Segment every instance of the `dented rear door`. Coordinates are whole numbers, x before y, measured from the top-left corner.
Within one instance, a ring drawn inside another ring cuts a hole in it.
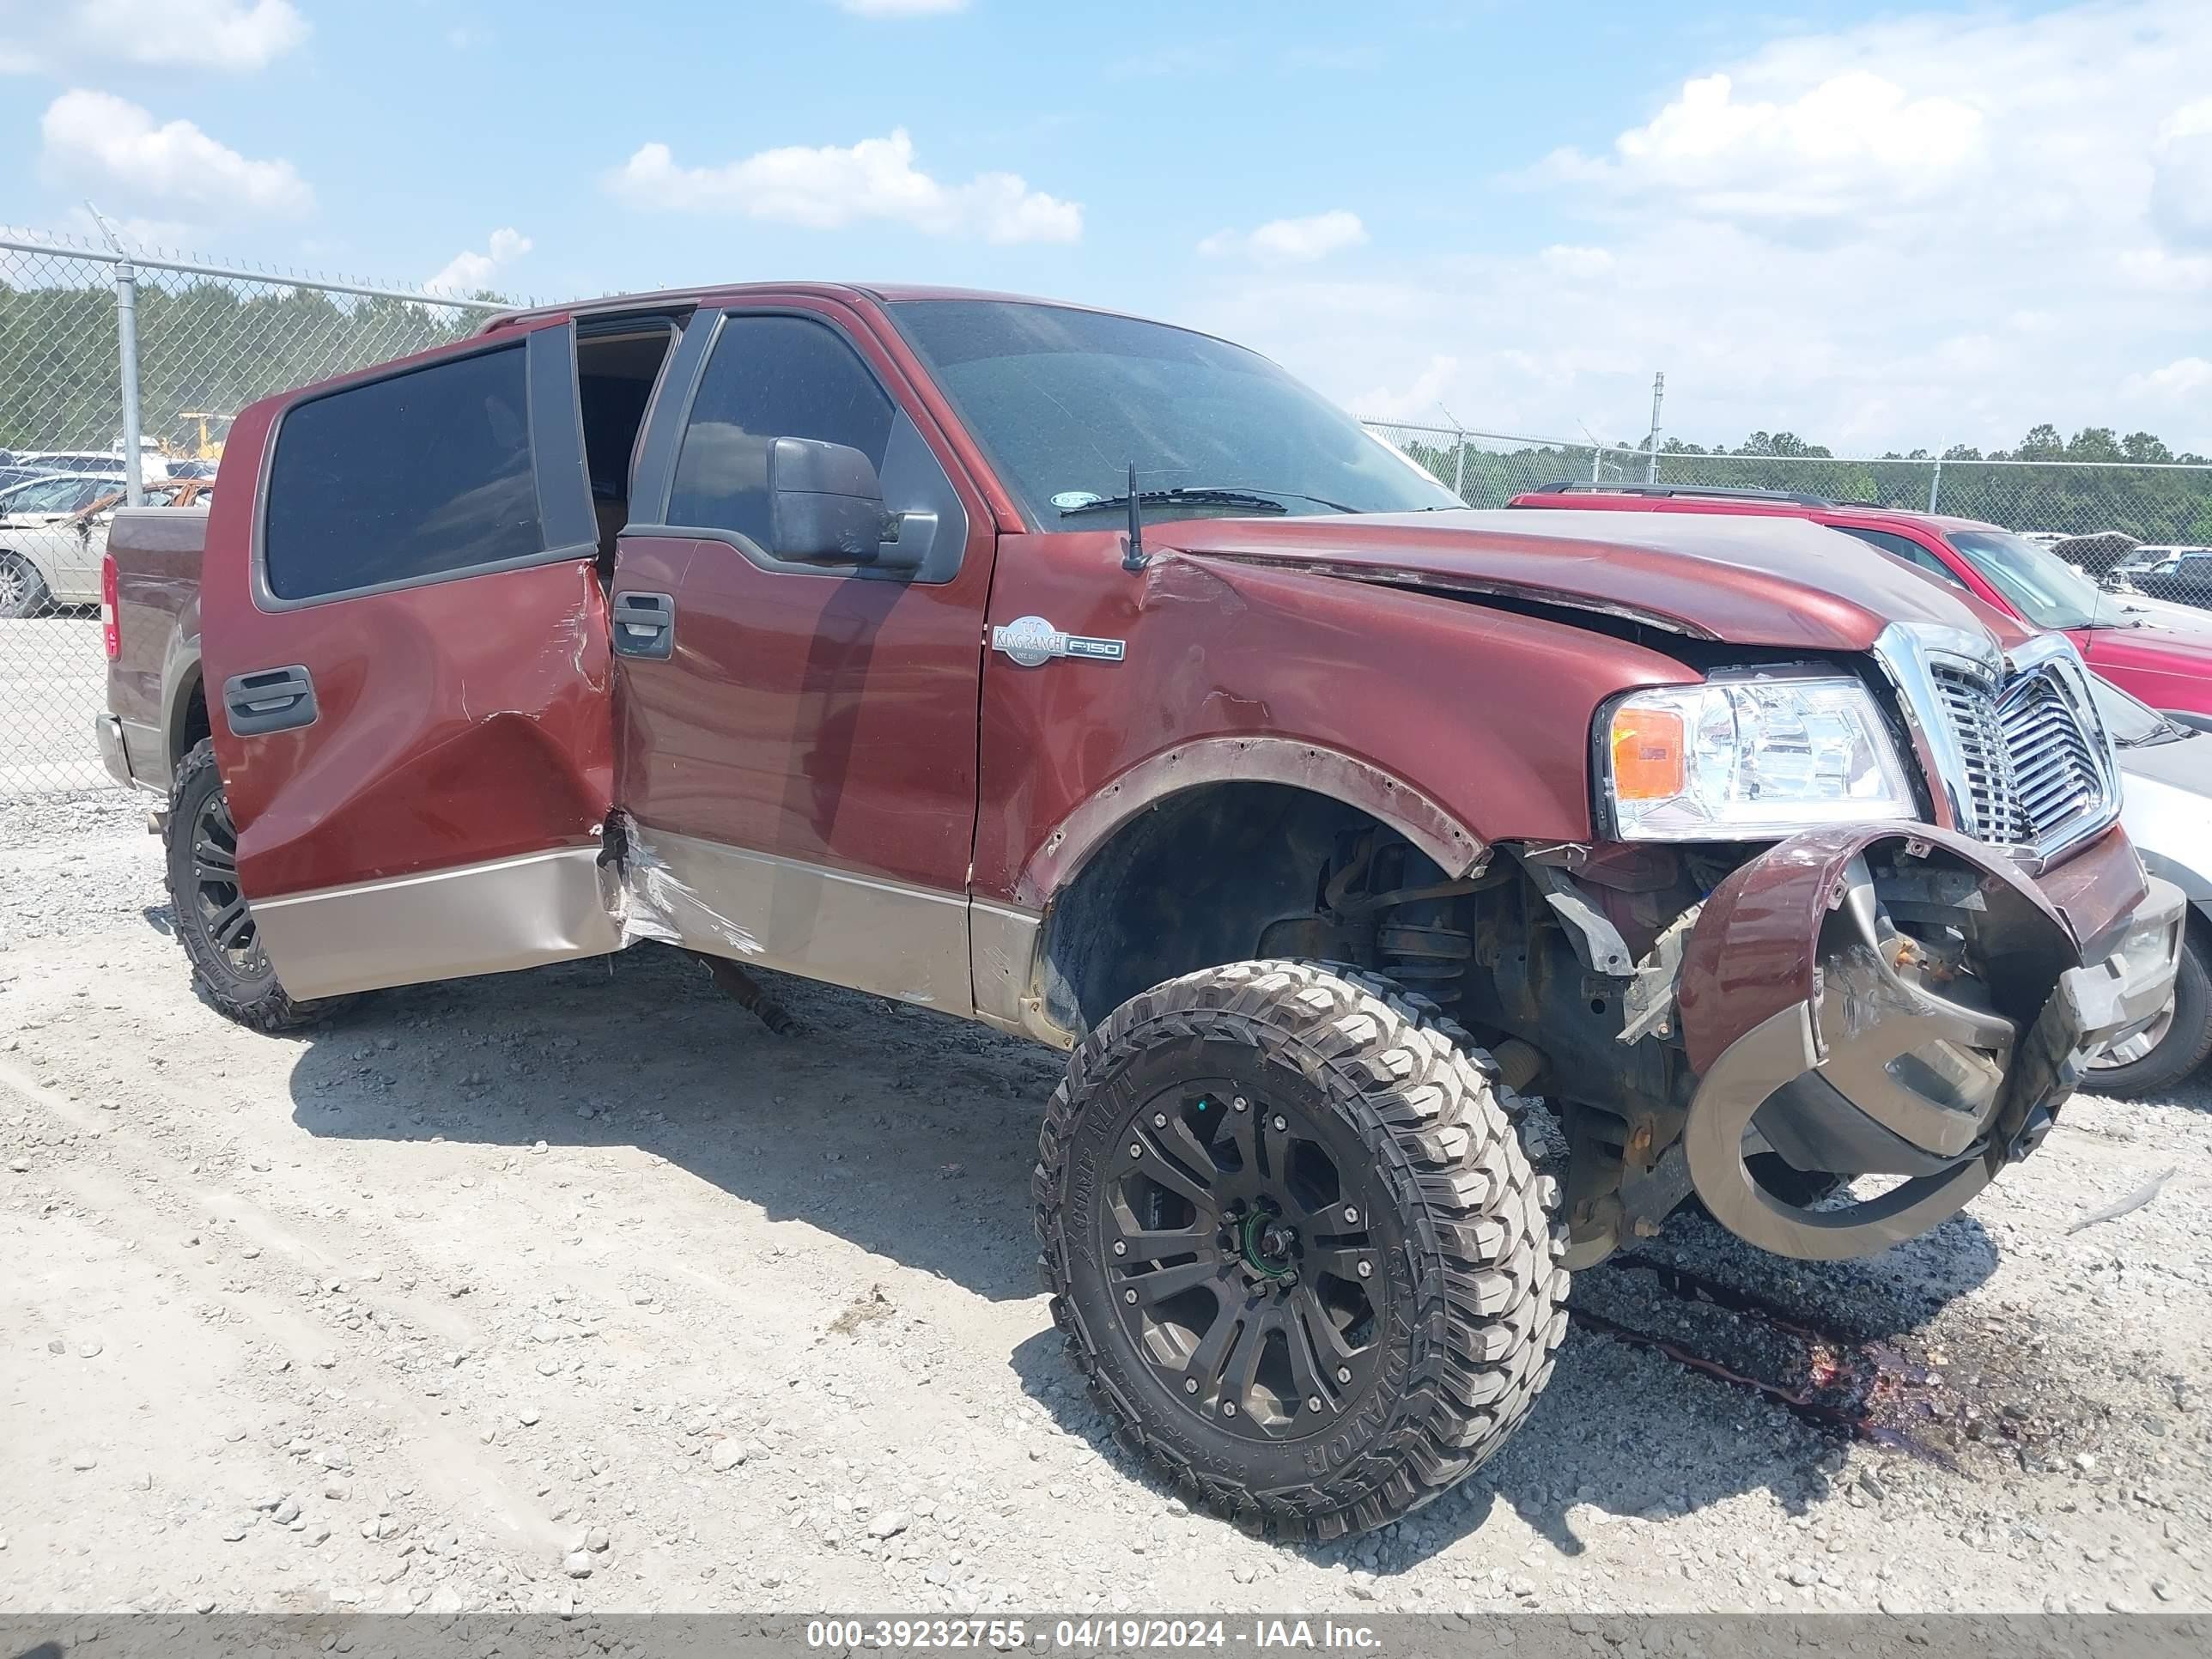
[[[612,787],[612,744],[607,605],[596,573],[597,533],[582,455],[572,326],[557,319],[436,351],[256,405],[235,422],[225,463],[258,485],[221,492],[211,514],[202,586],[204,671],[216,746],[235,825],[238,878],[271,961],[290,994],[301,998],[533,965],[613,950],[619,939],[599,895],[596,860]]]

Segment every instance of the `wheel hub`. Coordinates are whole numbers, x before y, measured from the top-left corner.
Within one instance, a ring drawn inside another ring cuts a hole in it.
[[[1298,1240],[1297,1231],[1264,1210],[1255,1210],[1245,1218],[1238,1234],[1241,1255],[1247,1267],[1267,1279],[1279,1280],[1293,1273]]]

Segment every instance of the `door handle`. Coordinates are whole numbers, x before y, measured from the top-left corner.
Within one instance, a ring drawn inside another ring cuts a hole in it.
[[[304,665],[295,665],[233,677],[224,683],[222,698],[227,720],[234,736],[251,736],[305,726],[316,720],[318,711],[310,672]]]
[[[672,657],[675,633],[675,605],[671,594],[638,592],[618,592],[612,599],[612,647],[616,653],[634,658],[665,659]]]

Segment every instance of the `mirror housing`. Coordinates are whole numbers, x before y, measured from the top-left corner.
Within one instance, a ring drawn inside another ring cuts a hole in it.
[[[771,555],[796,562],[866,566],[880,568],[910,568],[915,562],[914,553],[899,550],[901,515],[885,513],[877,469],[866,454],[853,447],[816,440],[780,436],[769,444],[767,471]]]

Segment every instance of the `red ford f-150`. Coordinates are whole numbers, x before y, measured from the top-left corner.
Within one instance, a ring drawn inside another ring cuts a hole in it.
[[[470,341],[261,402],[236,418],[215,507],[123,514],[110,541],[108,765],[160,793],[177,928],[206,998],[237,1018],[276,1029],[381,986],[525,968],[654,941],[905,1000],[1070,1051],[1042,1130],[1032,1200],[1055,1318],[1116,1430],[1193,1496],[1278,1534],[1329,1535],[1389,1522],[1465,1476],[1521,1421],[1553,1367],[1569,1271],[1650,1233],[1692,1194],[1745,1240],[1799,1258],[1861,1255],[1938,1224],[2042,1138],[2094,1048],[2153,1019],[2170,996],[2183,904],[2125,841],[2111,744],[2063,636],[2002,645],[1969,605],[1817,525],[1775,518],[1477,512],[1262,358],[1203,334],[1071,306],[916,289],[798,285],[708,289],[506,315]]]

